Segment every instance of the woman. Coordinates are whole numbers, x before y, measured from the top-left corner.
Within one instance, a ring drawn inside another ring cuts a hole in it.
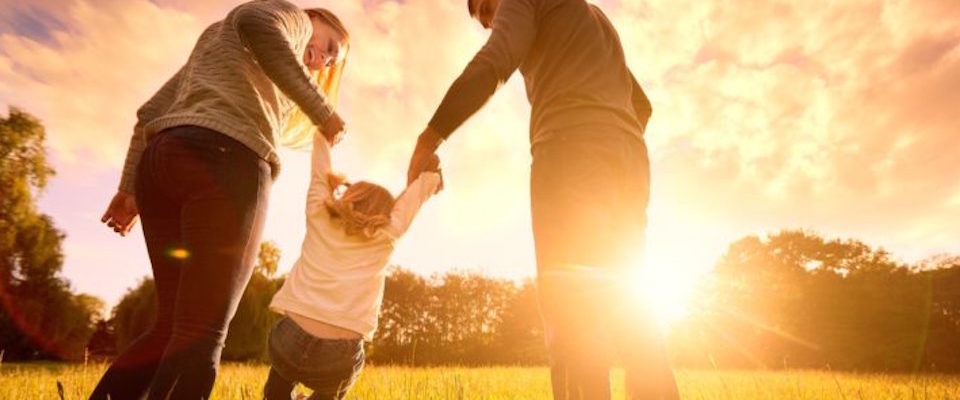
[[[316,130],[334,142],[343,131],[343,122],[333,109],[350,37],[341,22],[325,9],[302,10],[283,0],[256,0],[241,5],[203,32],[186,64],[140,109],[119,189],[101,220],[123,236],[132,229],[139,211],[156,284],[158,307],[155,325],[126,349],[111,365],[90,397],[96,399],[139,399],[149,392],[149,399],[207,399],[212,391],[227,330],[251,273],[263,226],[270,186],[280,167],[276,149],[280,144],[295,148],[310,148]]]

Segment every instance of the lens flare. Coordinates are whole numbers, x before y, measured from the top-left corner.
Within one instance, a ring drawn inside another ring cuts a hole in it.
[[[674,325],[690,316],[693,298],[695,294],[696,284],[701,275],[692,268],[677,265],[670,252],[651,252],[636,256],[639,267],[632,270],[629,279],[630,285],[637,289],[632,291],[634,301],[643,306],[651,312],[662,332],[668,334]]]
[[[190,257],[190,253],[188,250],[181,248],[173,248],[167,251],[167,255],[171,258],[179,260],[184,260]]]

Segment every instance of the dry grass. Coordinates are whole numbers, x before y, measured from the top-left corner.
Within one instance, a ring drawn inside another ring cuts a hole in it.
[[[928,375],[849,374],[820,371],[700,371],[684,370],[677,373],[683,399],[724,400],[782,399],[903,399],[960,399],[960,376]],[[385,400],[398,399],[550,399],[548,370],[544,368],[499,367],[493,368],[429,368],[367,367],[348,398]],[[86,366],[69,364],[5,364],[0,365],[0,399],[57,399],[57,381],[63,383],[65,399],[86,399],[106,366],[99,364]],[[264,365],[228,364],[223,367],[214,391],[213,399],[258,399],[268,370]],[[622,372],[617,371],[612,375],[615,398],[623,398]]]

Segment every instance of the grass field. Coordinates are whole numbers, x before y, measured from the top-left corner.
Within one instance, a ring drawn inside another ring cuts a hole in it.
[[[775,372],[705,371],[684,370],[677,373],[683,399],[715,399],[734,400],[781,399],[960,399],[960,376],[928,375],[862,375],[816,371],[779,371]],[[482,399],[486,400],[513,399],[549,399],[549,376],[546,368],[424,368],[368,367],[364,371],[350,395],[349,399]],[[56,381],[63,383],[65,399],[85,399],[104,370],[105,365],[29,364],[1,364],[0,369],[0,400],[57,399]],[[228,364],[223,367],[214,391],[213,399],[258,399],[268,369],[261,365]],[[623,398],[622,372],[614,372],[614,398]]]

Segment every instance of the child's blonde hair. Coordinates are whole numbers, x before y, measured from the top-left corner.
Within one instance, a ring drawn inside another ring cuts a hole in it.
[[[388,225],[395,200],[391,193],[386,189],[376,184],[364,181],[353,183],[347,183],[343,177],[335,174],[328,174],[329,185],[332,191],[343,185],[347,186],[346,190],[339,198],[331,195],[331,199],[326,201],[325,206],[332,219],[339,220],[348,235],[370,238],[374,236],[378,230]]]

